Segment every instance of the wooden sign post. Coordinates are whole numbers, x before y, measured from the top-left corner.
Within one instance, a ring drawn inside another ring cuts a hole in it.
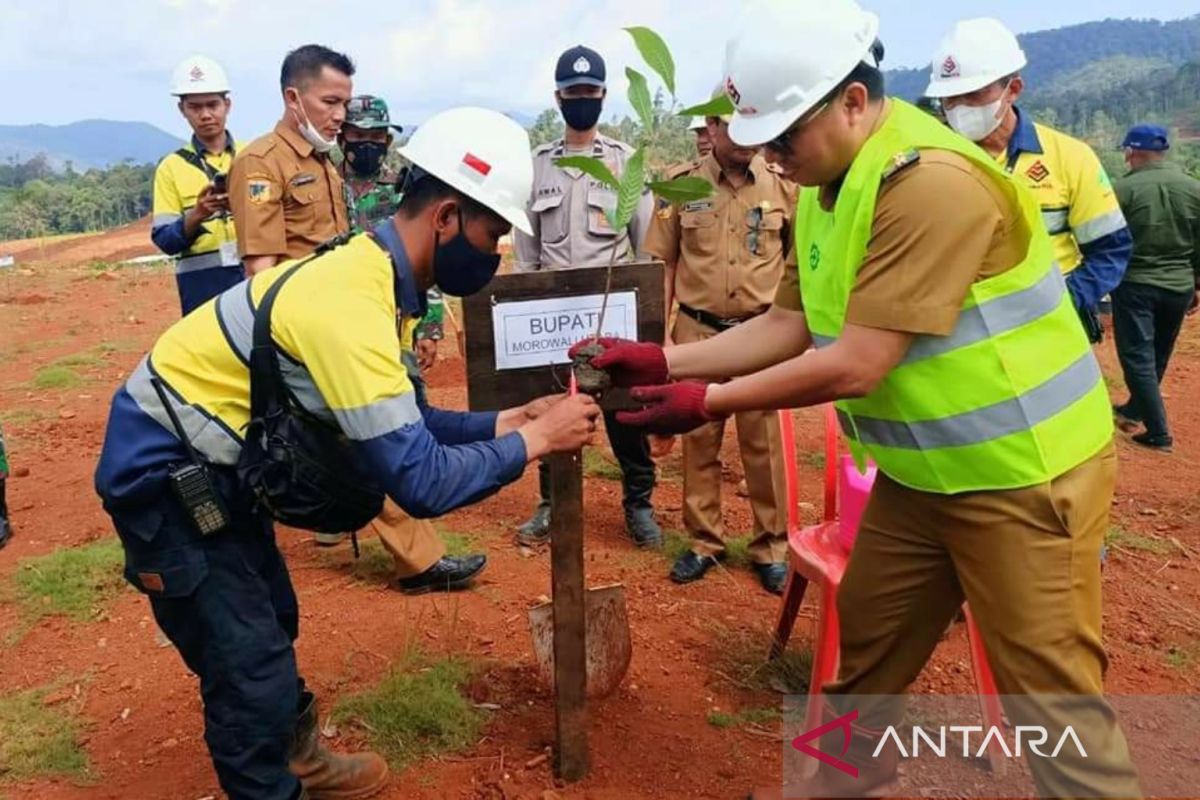
[[[463,300],[466,339],[469,405],[472,411],[499,410],[520,405],[538,397],[563,391],[568,378],[566,352],[572,344],[595,335],[607,274],[603,267],[499,275],[482,291]],[[551,554],[557,744],[556,771],[564,780],[575,781],[585,777],[589,765],[586,702],[586,617],[583,545],[583,478],[580,452],[550,456]],[[614,268],[603,334],[661,343],[665,329],[662,263],[620,264]],[[629,405],[627,393],[614,390],[600,402],[607,411]]]

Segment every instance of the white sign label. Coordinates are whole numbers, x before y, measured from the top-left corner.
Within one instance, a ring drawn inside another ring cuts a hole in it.
[[[603,298],[601,294],[537,300],[504,302],[496,304],[492,310],[495,341],[496,370],[511,370],[569,363],[567,352],[571,346],[595,333]],[[603,336],[637,340],[637,291],[611,293],[605,313]]]

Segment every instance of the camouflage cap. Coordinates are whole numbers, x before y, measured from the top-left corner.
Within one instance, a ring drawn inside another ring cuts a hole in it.
[[[389,112],[386,102],[381,98],[369,95],[360,95],[351,98],[347,104],[347,114],[344,124],[350,126],[362,129],[370,129],[393,128],[398,132],[402,132],[402,126],[390,124]]]

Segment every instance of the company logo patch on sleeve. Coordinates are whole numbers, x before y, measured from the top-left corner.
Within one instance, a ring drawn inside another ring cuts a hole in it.
[[[256,204],[262,204],[267,202],[271,199],[270,182],[265,180],[250,180],[248,183],[248,198],[251,203]]]

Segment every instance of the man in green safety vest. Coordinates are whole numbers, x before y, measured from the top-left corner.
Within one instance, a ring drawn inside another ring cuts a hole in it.
[[[913,106],[884,96],[877,17],[850,0],[813,4],[782,0],[756,0],[726,50],[726,92],[736,110],[728,130],[736,145],[761,147],[785,177],[801,184],[792,260],[770,311],[706,341],[669,348],[611,339],[594,361],[645,405],[621,418],[656,433],[680,433],[735,413],[835,402],[844,432],[860,462],[870,456],[880,468],[839,593],[840,673],[824,688],[833,715],[859,711],[846,746],[829,750],[858,767],[857,778],[822,763],[813,796],[886,795],[897,776],[897,751],[880,747],[883,732],[903,714],[902,697],[965,599],[979,625],[1001,695],[1021,696],[1005,706],[1014,723],[1087,732],[1087,758],[1071,751],[1029,761],[1041,797],[1141,797],[1127,744],[1101,690],[1106,659],[1101,641],[1100,550],[1107,527],[1116,467],[1108,393],[1059,269],[1036,203],[987,153]]]

